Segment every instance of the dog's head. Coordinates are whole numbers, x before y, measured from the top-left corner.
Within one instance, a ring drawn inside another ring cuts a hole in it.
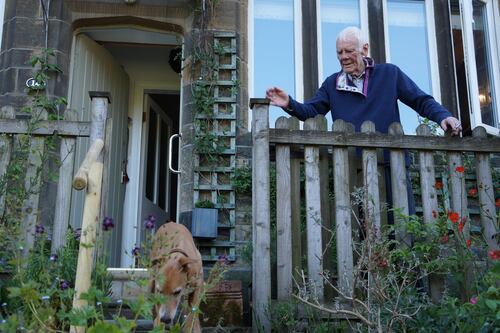
[[[150,286],[152,293],[157,293],[165,296],[165,300],[160,304],[155,305],[153,312],[155,323],[159,324],[161,322],[168,325],[172,324],[177,313],[183,295],[190,295],[190,282],[193,277],[193,270],[191,266],[195,261],[187,256],[182,250],[178,252],[172,252],[165,258],[160,259],[153,263],[154,271]]]

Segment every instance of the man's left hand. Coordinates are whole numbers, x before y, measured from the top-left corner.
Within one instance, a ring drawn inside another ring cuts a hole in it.
[[[446,132],[450,130],[451,130],[451,135],[454,136],[458,135],[462,130],[462,127],[460,121],[454,117],[448,117],[444,119],[443,119],[440,124],[441,128]]]

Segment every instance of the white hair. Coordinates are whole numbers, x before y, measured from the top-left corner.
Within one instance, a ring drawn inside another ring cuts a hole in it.
[[[355,39],[358,43],[358,51],[362,50],[365,44],[368,44],[368,39],[366,35],[362,30],[357,27],[353,26],[351,26],[342,30],[338,35],[336,40],[339,41],[343,41]]]

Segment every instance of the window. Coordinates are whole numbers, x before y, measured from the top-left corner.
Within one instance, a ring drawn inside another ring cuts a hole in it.
[[[483,125],[490,134],[499,135],[500,74],[498,60],[498,52],[495,33],[500,27],[498,15],[498,2],[493,1],[469,0],[451,0],[450,5],[455,67],[457,78],[457,85],[462,121],[470,130],[479,125]]]
[[[296,54],[301,50],[300,43],[295,42],[296,38],[296,21],[294,18],[297,5],[294,0],[254,0],[253,15],[254,33],[253,40],[253,62],[253,94],[257,97],[264,97],[266,89],[271,86],[276,86],[282,88],[291,95],[297,98],[301,98],[297,92],[296,82],[301,82],[301,80],[296,80]],[[272,106],[270,108],[270,127],[274,127],[275,121],[278,117],[287,115],[284,111],[279,108]]]
[[[319,0],[319,5],[318,3],[320,23],[318,26],[318,36],[321,53],[319,51],[319,85],[330,75],[339,71],[340,67],[336,54],[336,37],[340,31],[349,26],[361,26],[360,7],[359,1],[347,0]]]
[[[416,0],[386,0],[386,52],[387,62],[393,63],[399,67],[425,92],[434,96],[435,99],[439,101],[439,81],[437,68],[430,68],[437,63],[437,59],[431,60],[435,54],[435,39],[428,37],[435,34],[428,34],[428,29],[432,28],[434,23],[428,21],[432,20],[432,10],[427,8],[432,8],[432,1]],[[401,121],[405,134],[415,134],[415,131],[421,121],[420,117],[414,110],[402,103],[398,102],[400,113]],[[437,73],[432,76],[431,73]]]

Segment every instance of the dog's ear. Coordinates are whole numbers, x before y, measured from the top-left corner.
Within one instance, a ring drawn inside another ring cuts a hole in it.
[[[189,265],[195,263],[196,261],[195,259],[191,259],[187,257],[183,256],[179,259],[179,263],[181,266],[183,271],[187,273],[191,272],[190,271],[190,269]]]

